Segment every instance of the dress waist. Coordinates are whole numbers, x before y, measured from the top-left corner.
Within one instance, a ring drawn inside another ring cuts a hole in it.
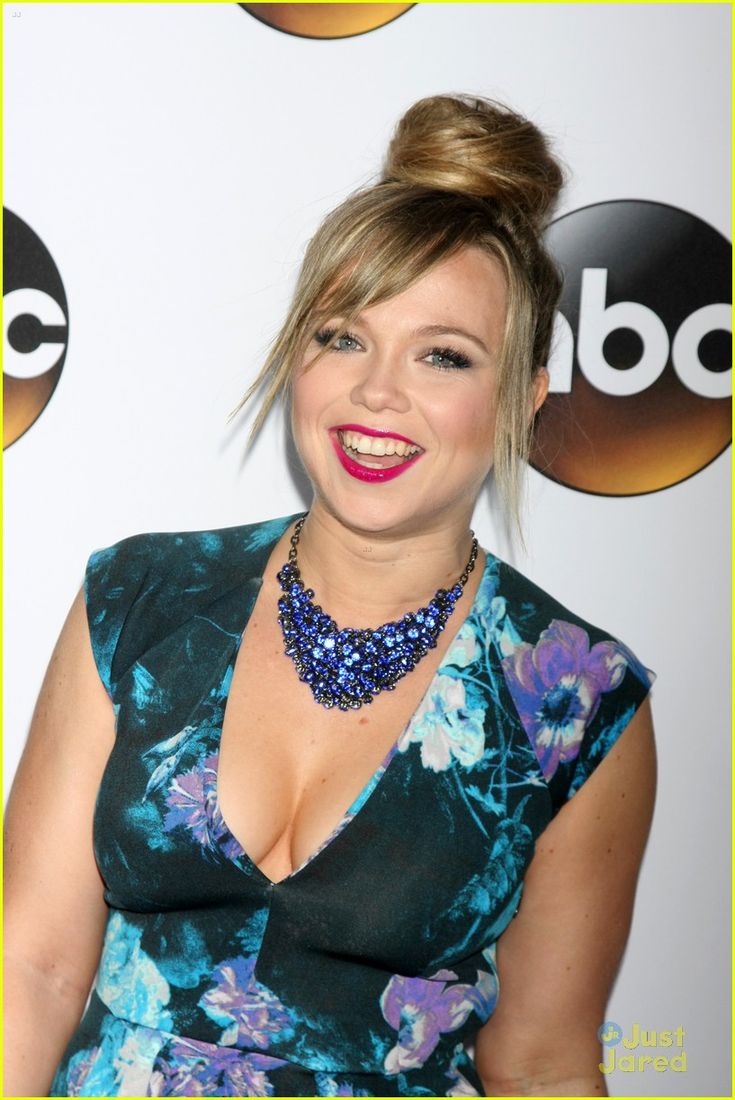
[[[481,1095],[481,1086],[472,1061],[462,1043],[442,1044],[427,1063],[408,1073],[387,1074],[378,1070],[307,1066],[256,1047],[231,1046],[205,1041],[137,1023],[112,1012],[94,991],[87,1010],[53,1082],[49,1096],[184,1096],[207,1095],[274,1096],[383,1096],[417,1094],[463,1096]]]

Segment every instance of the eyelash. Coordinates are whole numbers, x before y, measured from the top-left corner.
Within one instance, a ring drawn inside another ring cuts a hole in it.
[[[434,356],[448,361],[451,365],[447,366],[441,366],[436,363],[432,364],[436,369],[446,371],[467,369],[473,365],[472,361],[466,354],[448,346],[436,346],[429,349],[421,358],[428,358]],[[318,331],[313,338],[322,347],[327,348],[337,332],[337,328],[325,328]],[[347,331],[340,336],[340,340],[349,340],[356,344],[360,342],[351,334]],[[336,346],[330,350],[341,351],[347,350]]]

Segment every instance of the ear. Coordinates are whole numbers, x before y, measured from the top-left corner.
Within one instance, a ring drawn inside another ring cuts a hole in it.
[[[542,367],[537,370],[533,376],[531,396],[531,406],[529,410],[529,422],[532,420],[544,402],[548,394],[549,386],[549,373],[547,367]]]

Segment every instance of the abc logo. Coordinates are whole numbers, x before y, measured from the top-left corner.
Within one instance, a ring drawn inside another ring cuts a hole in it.
[[[415,5],[391,3],[354,3],[243,3],[238,5],[259,20],[278,30],[301,37],[327,39],[347,37],[362,34],[391,22]]]
[[[547,243],[564,272],[565,285],[556,320],[550,363],[550,395],[539,416],[532,464],[544,474],[572,488],[605,495],[630,495],[664,489],[698,472],[726,448],[731,438],[731,246],[716,230],[687,212],[658,203],[624,200],[582,208],[555,221],[549,229]]]
[[[47,404],[57,384],[64,365],[68,336],[68,311],[65,292],[58,270],[48,250],[29,226],[9,210],[5,209],[3,232],[4,262],[3,332],[4,352],[3,390],[4,394],[4,447],[10,446],[36,421]]]

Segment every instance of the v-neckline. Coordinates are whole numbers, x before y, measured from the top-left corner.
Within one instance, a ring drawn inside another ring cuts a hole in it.
[[[491,566],[496,560],[490,552],[485,550],[486,559],[479,585],[466,614],[451,637],[444,654],[416,707],[380,763],[344,812],[335,826],[310,854],[287,875],[277,880],[271,879],[249,855],[245,846],[231,829],[222,812],[219,796],[220,762],[223,733],[236,663],[247,627],[261,589],[266,568],[280,535],[267,545],[262,570],[249,581],[258,585],[258,593],[254,601],[230,652],[221,680],[221,710],[218,725],[212,728],[216,739],[216,764],[212,783],[213,811],[219,827],[216,831],[218,846],[224,857],[251,875],[257,875],[269,890],[291,882],[329,850],[359,814],[385,776],[398,753],[406,733],[436,687],[437,681],[448,665],[448,658],[465,627],[472,629],[471,622],[481,591],[487,582]],[[236,855],[231,852],[232,843],[240,850]],[[298,515],[287,520],[286,530]]]

